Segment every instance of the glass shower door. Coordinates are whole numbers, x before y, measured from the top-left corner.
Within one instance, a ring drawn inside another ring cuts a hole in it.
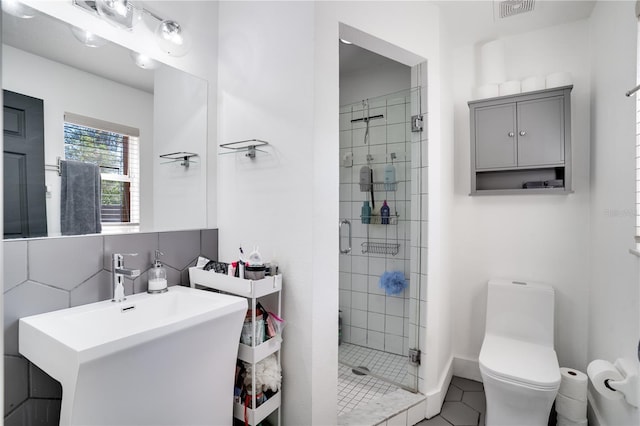
[[[419,161],[422,157],[419,131],[414,129],[415,117],[420,115],[420,87],[341,106],[340,112],[340,221],[348,222],[351,234],[351,252],[345,253],[347,234],[345,227],[341,231],[340,278],[339,286],[342,341],[339,347],[339,362],[351,368],[355,374],[367,374],[412,391],[417,391],[418,378],[417,366],[410,362],[410,350],[418,347],[420,278],[419,267],[417,233],[411,233],[411,220],[421,217],[420,202],[416,202],[416,182],[411,182],[419,177]]]

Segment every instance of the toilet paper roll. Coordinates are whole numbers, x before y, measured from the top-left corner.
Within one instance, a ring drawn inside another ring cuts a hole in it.
[[[555,72],[557,73],[552,73],[546,76],[546,88],[550,88],[566,86],[572,84],[572,78],[570,72]]]
[[[487,84],[477,88],[477,99],[483,99],[500,96],[499,95],[499,88],[498,84]]]
[[[506,80],[505,52],[502,40],[494,40],[481,46],[480,51],[480,80],[481,84],[495,84],[500,83]]]
[[[521,92],[529,92],[534,91],[541,90],[545,89],[545,79],[541,77],[537,76],[532,76],[526,78],[522,80],[521,85]]]
[[[558,393],[570,398],[581,401],[587,401],[588,380],[588,376],[583,372],[570,368],[560,367],[561,379],[560,385]]]
[[[580,421],[586,417],[587,411],[587,401],[581,401],[570,398],[565,396],[559,393],[556,397],[555,405],[556,411],[558,414],[572,421]]]
[[[517,94],[521,92],[521,84],[519,80],[510,80],[512,81],[507,81],[499,85],[499,92],[500,96],[510,95]]]
[[[617,400],[621,399],[625,396],[620,392],[607,387],[607,382],[611,380],[614,381],[622,380],[623,378],[621,374],[614,365],[607,361],[603,360],[594,360],[588,365],[587,372],[589,378],[595,390],[604,397],[611,400]]]
[[[579,421],[573,421],[563,416],[559,415],[557,416],[556,425],[559,426],[588,426],[588,422],[587,418],[585,418]]]

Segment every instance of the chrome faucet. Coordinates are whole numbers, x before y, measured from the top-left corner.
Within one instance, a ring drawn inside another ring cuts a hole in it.
[[[140,275],[140,269],[128,269],[124,268],[124,256],[137,256],[137,253],[127,254],[112,253],[112,273],[113,295],[112,302],[121,302],[126,300],[124,293],[124,277],[126,276],[134,278]]]

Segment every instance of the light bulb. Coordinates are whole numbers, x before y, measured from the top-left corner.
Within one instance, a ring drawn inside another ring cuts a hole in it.
[[[112,24],[121,27],[131,30],[136,23],[140,20],[135,17],[137,10],[128,0],[96,0],[95,3],[96,10],[100,16]]]
[[[159,65],[159,63],[148,56],[137,52],[131,51],[130,54],[135,64],[140,68],[149,70],[156,69]]]
[[[33,18],[37,13],[35,10],[23,4],[17,0],[2,0],[1,2],[3,11],[13,16],[20,18],[26,19]]]
[[[172,56],[182,56],[188,53],[190,41],[184,30],[177,22],[170,20],[163,20],[158,26],[155,31],[156,41],[160,48],[166,53]]]
[[[86,46],[94,48],[103,46],[107,44],[108,40],[100,37],[86,30],[84,30],[74,26],[72,26],[71,31],[77,40],[78,40]]]
[[[127,0],[97,0],[96,3],[96,8],[99,14],[109,16],[118,15],[124,17],[127,15]]]

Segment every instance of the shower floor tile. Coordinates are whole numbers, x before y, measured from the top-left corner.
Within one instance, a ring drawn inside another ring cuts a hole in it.
[[[350,366],[363,367],[367,367],[371,372],[388,380],[398,383],[404,384],[407,377],[407,359],[405,356],[393,354],[348,343],[342,343],[339,347],[339,361]]]
[[[338,416],[351,411],[359,406],[367,404],[373,400],[398,389],[396,386],[392,385],[368,375],[357,375],[353,373],[351,368],[339,363],[338,382]]]
[[[404,383],[407,378],[407,361],[406,357],[348,343],[343,343],[339,347],[338,403],[339,415],[347,413],[358,407],[365,405],[382,396],[399,389],[398,387],[369,375],[357,375],[352,372],[352,366],[368,368],[371,372],[388,380],[398,383]]]

